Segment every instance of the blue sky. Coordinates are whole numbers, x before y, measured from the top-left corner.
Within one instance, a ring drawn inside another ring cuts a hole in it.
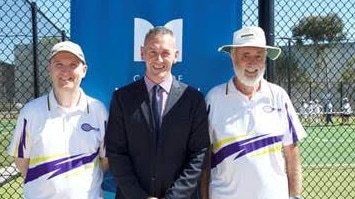
[[[23,0],[0,0],[0,53],[0,60],[9,63],[13,62],[14,57],[13,55],[14,45],[19,44],[27,44],[32,42],[32,36],[31,11],[30,4]],[[41,10],[52,22],[58,26],[58,28],[69,32],[70,27],[70,23],[66,23],[70,17],[70,13],[67,11],[70,6],[70,0],[33,0]],[[38,14],[38,21],[39,37],[43,37],[43,32],[47,35],[60,35],[57,29],[52,26],[45,18]]]
[[[277,39],[281,37],[292,37],[291,28],[302,18],[313,15],[325,15],[329,13],[336,13],[342,18],[345,23],[345,31],[350,42],[355,41],[355,0],[275,0],[275,23],[275,44],[283,46],[288,41]],[[21,8],[21,10],[10,10],[4,13],[1,9],[0,16],[1,19],[0,24],[1,29],[0,38],[0,60],[11,63],[13,60],[12,52],[13,48],[13,44],[24,43],[30,43],[32,39],[20,35],[31,34],[30,13],[29,7],[24,4],[25,0],[0,0],[0,5],[3,9],[4,2],[11,8]],[[66,11],[70,8],[70,0],[32,0],[32,2],[36,2],[37,6],[45,13],[47,17],[61,29],[65,30],[70,35],[70,13]],[[258,25],[257,13],[258,13],[257,7],[258,1],[254,0],[243,0],[243,25]],[[56,32],[56,28],[49,28],[49,23],[44,21],[43,18],[39,18],[40,22],[40,26],[47,28],[51,32]]]

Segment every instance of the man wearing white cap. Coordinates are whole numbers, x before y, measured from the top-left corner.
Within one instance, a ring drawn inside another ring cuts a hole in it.
[[[246,27],[234,33],[233,44],[220,47],[219,51],[228,52],[231,58],[235,75],[226,83],[216,86],[209,91],[206,97],[209,113],[210,137],[212,146],[211,159],[211,170],[209,182],[209,199],[274,199],[301,198],[302,180],[299,150],[297,145],[300,139],[307,135],[300,122],[288,95],[282,88],[264,79],[266,56],[275,61],[281,52],[281,48],[267,46],[264,31],[258,27]],[[201,186],[208,186],[208,179],[204,179]]]
[[[103,103],[86,95],[79,86],[87,71],[87,67],[83,52],[80,46],[70,41],[65,41],[54,45],[50,54],[50,61],[48,69],[52,82],[52,90],[47,94],[29,102],[21,109],[11,143],[9,147],[9,154],[15,157],[15,163],[24,178],[24,198],[34,199],[95,199],[102,198],[101,184],[103,172],[109,166],[105,157],[104,140],[105,126],[107,119],[107,111]]]

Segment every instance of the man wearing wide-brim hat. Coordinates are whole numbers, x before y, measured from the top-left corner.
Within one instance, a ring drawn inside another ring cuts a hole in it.
[[[291,101],[284,89],[279,86],[269,82],[263,78],[265,71],[265,65],[267,57],[275,61],[281,52],[280,48],[266,45],[265,33],[261,28],[252,26],[243,28],[235,32],[233,36],[233,44],[221,46],[218,50],[229,53],[235,73],[233,77],[226,83],[218,85],[211,89],[205,97],[210,110],[209,115],[210,135],[212,146],[210,166],[211,170],[209,182],[203,178],[202,187],[209,184],[209,198],[228,199],[232,198],[255,199],[272,199],[301,198],[302,184],[301,166],[298,145],[299,140],[307,135],[302,126]]]

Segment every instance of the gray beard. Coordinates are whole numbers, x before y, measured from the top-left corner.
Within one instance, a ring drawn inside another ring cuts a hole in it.
[[[259,83],[263,78],[264,72],[265,74],[265,68],[261,69],[264,71],[260,71],[260,72],[256,78],[252,79],[246,78],[243,73],[244,72],[237,70],[234,66],[234,70],[235,74],[238,78],[240,82],[247,86],[252,87],[256,87],[260,84]],[[238,71],[239,73],[241,75],[238,75]]]

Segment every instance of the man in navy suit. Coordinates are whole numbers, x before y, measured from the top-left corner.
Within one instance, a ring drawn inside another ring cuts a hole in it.
[[[210,144],[208,130],[208,116],[204,96],[197,90],[185,84],[174,79],[171,70],[172,66],[176,63],[179,53],[173,32],[165,27],[154,27],[146,34],[144,44],[141,48],[141,57],[145,61],[146,69],[144,78],[123,87],[114,92],[112,98],[105,140],[107,147],[107,152],[110,168],[118,184],[116,199],[193,199],[198,198],[199,192],[198,187]],[[159,85],[159,95],[161,102],[158,122],[154,119],[152,107],[153,89],[154,85]]]

